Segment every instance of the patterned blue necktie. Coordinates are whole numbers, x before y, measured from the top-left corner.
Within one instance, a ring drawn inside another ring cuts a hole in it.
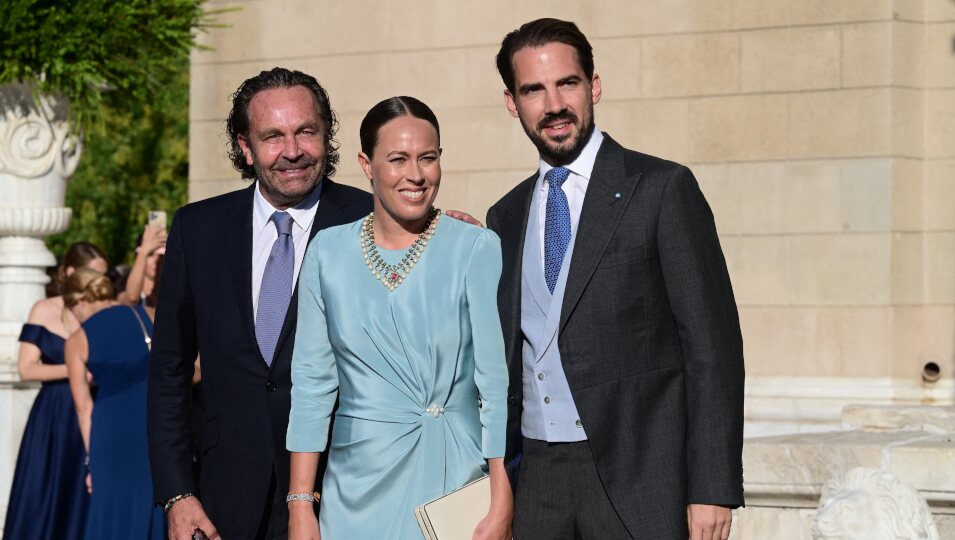
[[[571,239],[571,222],[569,206],[566,195],[561,188],[562,184],[566,181],[570,173],[569,169],[562,167],[557,167],[549,170],[545,176],[549,186],[547,199],[544,241],[545,255],[544,273],[549,290],[553,294],[560,271],[564,256]]]
[[[278,339],[286,316],[291,297],[295,256],[292,235],[293,218],[286,212],[276,211],[271,218],[278,232],[278,237],[274,242],[263,275],[259,294],[255,326],[256,337],[263,359],[271,367]]]

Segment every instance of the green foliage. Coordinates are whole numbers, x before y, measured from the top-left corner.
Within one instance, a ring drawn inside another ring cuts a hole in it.
[[[188,170],[188,75],[190,50],[196,46],[196,32],[215,26],[211,18],[224,10],[203,11],[203,0],[0,0],[0,84],[19,81],[29,84],[35,92],[67,98],[73,129],[84,135],[85,148],[76,173],[67,187],[66,206],[73,208],[72,224],[66,232],[46,239],[51,251],[61,255],[69,244],[85,239],[105,248],[113,262],[133,261],[135,244],[150,209],[171,212],[186,202]]]
[[[186,202],[188,177],[188,60],[181,60],[176,75],[163,83],[163,90],[150,105],[128,106],[121,110],[107,109],[97,127],[87,132],[85,147],[77,171],[68,184],[66,206],[74,209],[70,228],[63,233],[47,238],[47,245],[54,254],[61,255],[72,242],[89,241],[105,249],[112,263],[132,263],[137,236],[142,232],[149,210],[166,210],[171,220],[174,211]]]
[[[0,84],[17,81],[28,83],[38,92],[66,97],[70,104],[70,114],[76,128],[84,131],[98,122],[105,106],[116,110],[148,104],[156,98],[164,83],[177,75],[188,58],[190,49],[196,46],[195,31],[213,26],[210,17],[219,11],[205,12],[202,8],[203,0],[1,0],[0,5]]]

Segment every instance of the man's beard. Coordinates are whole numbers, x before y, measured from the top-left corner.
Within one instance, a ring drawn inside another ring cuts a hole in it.
[[[569,164],[575,160],[589,141],[595,127],[591,108],[589,116],[590,120],[588,125],[583,126],[576,115],[568,110],[563,111],[560,113],[547,115],[539,122],[536,130],[529,129],[527,125],[522,121],[522,127],[545,161],[555,166]],[[558,141],[557,145],[547,140],[539,133],[548,125],[558,120],[564,120],[569,122],[577,128],[575,134],[568,135],[565,139]],[[576,135],[576,139],[569,145],[559,144]]]
[[[269,194],[273,204],[278,203],[292,205],[296,204],[309,195],[324,175],[325,164],[307,155],[303,155],[294,162],[282,157],[270,168],[263,167],[253,154],[253,167],[262,188]],[[276,172],[293,169],[313,167],[318,164],[317,176],[313,176],[308,189],[303,192],[297,190],[293,191],[287,190],[283,184],[276,179]]]

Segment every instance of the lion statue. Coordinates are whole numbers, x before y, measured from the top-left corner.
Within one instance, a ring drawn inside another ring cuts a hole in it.
[[[812,539],[819,540],[939,540],[939,534],[925,500],[914,489],[891,474],[878,469],[860,467],[851,470],[842,477],[835,477],[826,483],[822,491],[818,513],[812,525]]]

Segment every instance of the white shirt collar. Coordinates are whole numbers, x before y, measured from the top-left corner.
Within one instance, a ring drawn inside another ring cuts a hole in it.
[[[602,133],[599,128],[595,126],[589,140],[577,158],[572,162],[563,166],[572,172],[588,181],[592,174],[598,152],[604,138]],[[539,175],[538,184],[542,190],[545,187],[543,179],[548,171],[554,167],[549,164],[541,158],[539,161]]]
[[[292,217],[295,227],[304,230],[308,230],[314,219],[316,206],[319,201],[323,187],[325,181],[321,181],[307,198],[297,205],[286,210]],[[253,202],[253,231],[259,231],[268,226],[272,215],[277,209],[268,202],[261,193],[258,181],[256,181]]]

